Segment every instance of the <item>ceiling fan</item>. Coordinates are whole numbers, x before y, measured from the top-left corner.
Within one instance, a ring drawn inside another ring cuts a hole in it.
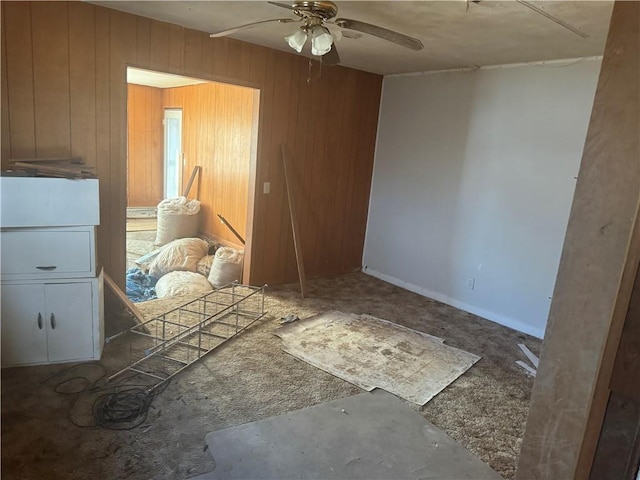
[[[420,50],[424,48],[421,40],[385,28],[360,21],[344,18],[335,18],[338,12],[336,3],[329,1],[295,1],[291,4],[269,1],[270,4],[290,10],[300,19],[284,18],[262,20],[254,22],[211,34],[212,38],[221,37],[232,34],[240,30],[252,27],[261,24],[274,22],[281,23],[303,23],[292,34],[284,37],[290,47],[300,53],[309,37],[311,38],[311,54],[321,56],[324,64],[335,65],[340,63],[340,58],[336,49],[335,41],[341,36],[341,30],[333,31],[329,30],[328,26],[334,26],[347,30],[368,34],[413,50]]]

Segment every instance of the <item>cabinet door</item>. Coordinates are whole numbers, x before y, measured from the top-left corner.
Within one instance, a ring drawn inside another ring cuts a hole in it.
[[[2,366],[8,366],[26,364],[43,363],[47,362],[47,331],[45,319],[44,292],[43,284],[3,284],[1,288],[1,317],[2,325],[1,330]]]
[[[93,324],[92,287],[91,283],[60,283],[58,284],[48,284],[44,286],[47,311],[46,316],[48,351],[49,362],[55,362],[93,358]]]

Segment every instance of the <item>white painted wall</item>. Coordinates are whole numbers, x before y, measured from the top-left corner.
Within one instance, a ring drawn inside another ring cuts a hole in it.
[[[403,287],[537,337],[543,337],[581,157],[601,63],[592,59],[574,62],[518,66],[436,74],[384,77],[382,100],[363,264],[365,272]],[[468,289],[469,278],[475,279],[474,289]]]

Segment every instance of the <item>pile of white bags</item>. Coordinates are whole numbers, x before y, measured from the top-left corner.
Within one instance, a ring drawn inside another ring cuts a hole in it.
[[[200,202],[197,200],[189,200],[183,196],[175,198],[162,200],[157,206],[157,233],[154,245],[161,246],[175,239],[182,238],[193,237],[197,236],[199,228],[199,222]]]
[[[155,288],[157,297],[162,298],[170,296],[200,293],[205,293],[212,290],[212,287],[206,278],[200,274],[188,271],[174,271],[168,273],[158,280]]]
[[[165,274],[175,271],[185,271],[196,272],[197,267],[199,260],[207,254],[209,246],[206,241],[199,238],[181,238],[173,241],[169,244],[165,246],[149,266],[149,275],[160,279]]]
[[[243,251],[227,247],[221,247],[215,253],[208,277],[208,281],[213,287],[218,288],[234,281],[240,281],[242,274]]]
[[[214,255],[207,255],[200,259],[197,264],[196,268],[196,272],[204,276],[204,277],[208,277],[210,272],[214,257]]]

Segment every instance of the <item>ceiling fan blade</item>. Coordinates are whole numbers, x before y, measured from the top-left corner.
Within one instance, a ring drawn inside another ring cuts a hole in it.
[[[559,25],[574,33],[582,38],[588,38],[588,35],[575,28],[558,18],[552,15],[541,8],[528,2],[524,0],[515,0],[520,4],[529,8],[539,14],[545,17]]]
[[[293,10],[293,6],[288,4],[283,3],[279,2],[269,1],[267,3],[284,8],[288,9]]]
[[[336,48],[335,42],[331,47],[329,52],[322,56],[322,64],[329,66],[338,65],[340,62],[340,58]]]
[[[549,13],[541,8],[525,0],[516,0],[516,2],[547,18],[552,21],[577,35],[584,39],[589,38],[589,35],[581,31]],[[476,4],[481,4],[486,2],[483,0],[466,0],[467,12],[469,9],[469,2]]]
[[[397,44],[414,50],[422,50],[424,47],[421,41],[412,37],[384,28],[378,26],[355,20],[340,18],[335,20],[335,24],[342,28],[361,32],[376,36],[380,38]]]
[[[218,32],[210,34],[210,37],[213,38],[223,37],[234,33],[240,30],[252,27],[261,24],[273,22],[284,23],[298,22],[300,20],[288,18],[281,18],[279,19],[271,19],[258,21]]]

